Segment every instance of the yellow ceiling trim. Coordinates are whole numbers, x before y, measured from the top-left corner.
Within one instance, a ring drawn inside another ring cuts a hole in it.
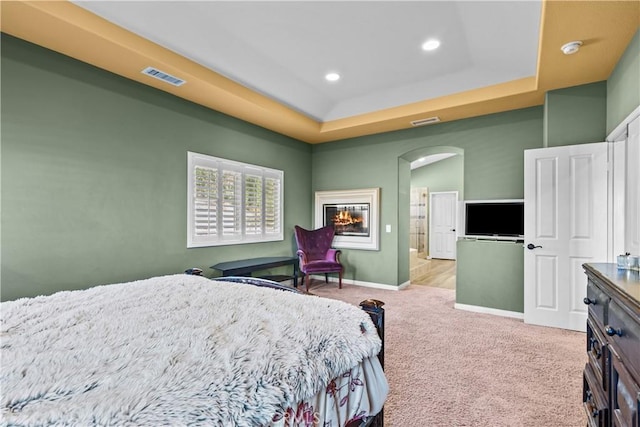
[[[320,123],[298,112],[175,53],[111,23],[68,1],[1,1],[1,31],[223,113],[308,143],[318,143],[409,128],[412,120],[436,116],[443,122],[543,104],[546,91],[607,79],[631,39],[640,26],[640,0],[617,1],[545,0],[542,5],[541,28],[538,52],[537,75],[527,78],[346,118]],[[187,84],[175,87],[140,73],[149,65],[186,80]],[[584,44],[579,54],[566,56],[561,53],[560,45],[573,40],[582,40]]]
[[[539,48],[538,79],[538,86],[546,91],[604,80],[608,79],[624,50],[640,26],[640,0],[610,1],[606,0],[588,1],[564,0],[566,1],[546,1],[544,7],[544,17]],[[584,42],[578,54],[568,55],[563,54],[560,48],[564,44],[576,40]]]
[[[436,111],[458,107],[463,107],[470,104],[532,91],[536,89],[534,76],[508,82],[449,95],[382,110],[357,116],[334,120],[323,124],[321,131],[326,132],[343,129],[355,126],[369,125],[375,122],[380,122],[390,120],[402,119],[406,122],[424,117],[424,111]]]
[[[305,140],[319,132],[319,123],[303,115],[175,53],[119,27],[67,1],[9,1],[2,4],[2,31],[17,37],[50,49],[122,76],[241,119],[286,134],[291,134],[298,139]],[[141,73],[149,65],[188,81],[183,86],[175,87]]]

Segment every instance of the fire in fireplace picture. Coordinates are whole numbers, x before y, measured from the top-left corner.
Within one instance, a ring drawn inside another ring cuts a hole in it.
[[[368,237],[370,232],[369,221],[370,205],[367,203],[352,204],[324,204],[324,225],[333,225],[336,236],[361,236]]]

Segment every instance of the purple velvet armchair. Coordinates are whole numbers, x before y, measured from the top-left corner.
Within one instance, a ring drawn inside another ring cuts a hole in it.
[[[325,281],[328,282],[328,273],[339,273],[339,288],[342,288],[342,283],[343,267],[339,260],[340,250],[331,248],[334,236],[334,230],[332,226],[327,226],[314,230],[307,230],[295,225],[295,236],[298,248],[297,253],[299,260],[300,270],[302,273],[302,284],[305,284],[305,276],[312,274],[325,274]],[[309,284],[309,280],[306,281],[306,289],[308,292]]]

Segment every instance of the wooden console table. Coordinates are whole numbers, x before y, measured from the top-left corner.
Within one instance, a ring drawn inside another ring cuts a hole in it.
[[[280,276],[262,276],[265,278],[276,281],[281,281],[293,279],[294,287],[297,287],[298,267],[298,257],[266,257],[247,259],[219,263],[209,267],[221,272],[223,276],[250,276],[254,272],[282,266],[293,265],[293,276],[288,276],[284,275]]]

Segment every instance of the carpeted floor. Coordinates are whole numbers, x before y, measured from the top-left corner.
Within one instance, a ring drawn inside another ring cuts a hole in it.
[[[411,427],[418,426],[441,427],[451,426],[514,427],[577,427],[586,425],[586,416],[582,407],[582,372],[586,360],[585,333],[527,325],[519,320],[453,309],[455,290],[413,285],[402,291],[391,291],[360,287],[346,284],[339,290],[335,284],[313,281],[309,292],[319,296],[338,299],[358,305],[363,299],[374,298],[385,302],[386,331],[385,336],[385,369],[390,385],[390,395],[385,406],[385,426],[390,427]]]

